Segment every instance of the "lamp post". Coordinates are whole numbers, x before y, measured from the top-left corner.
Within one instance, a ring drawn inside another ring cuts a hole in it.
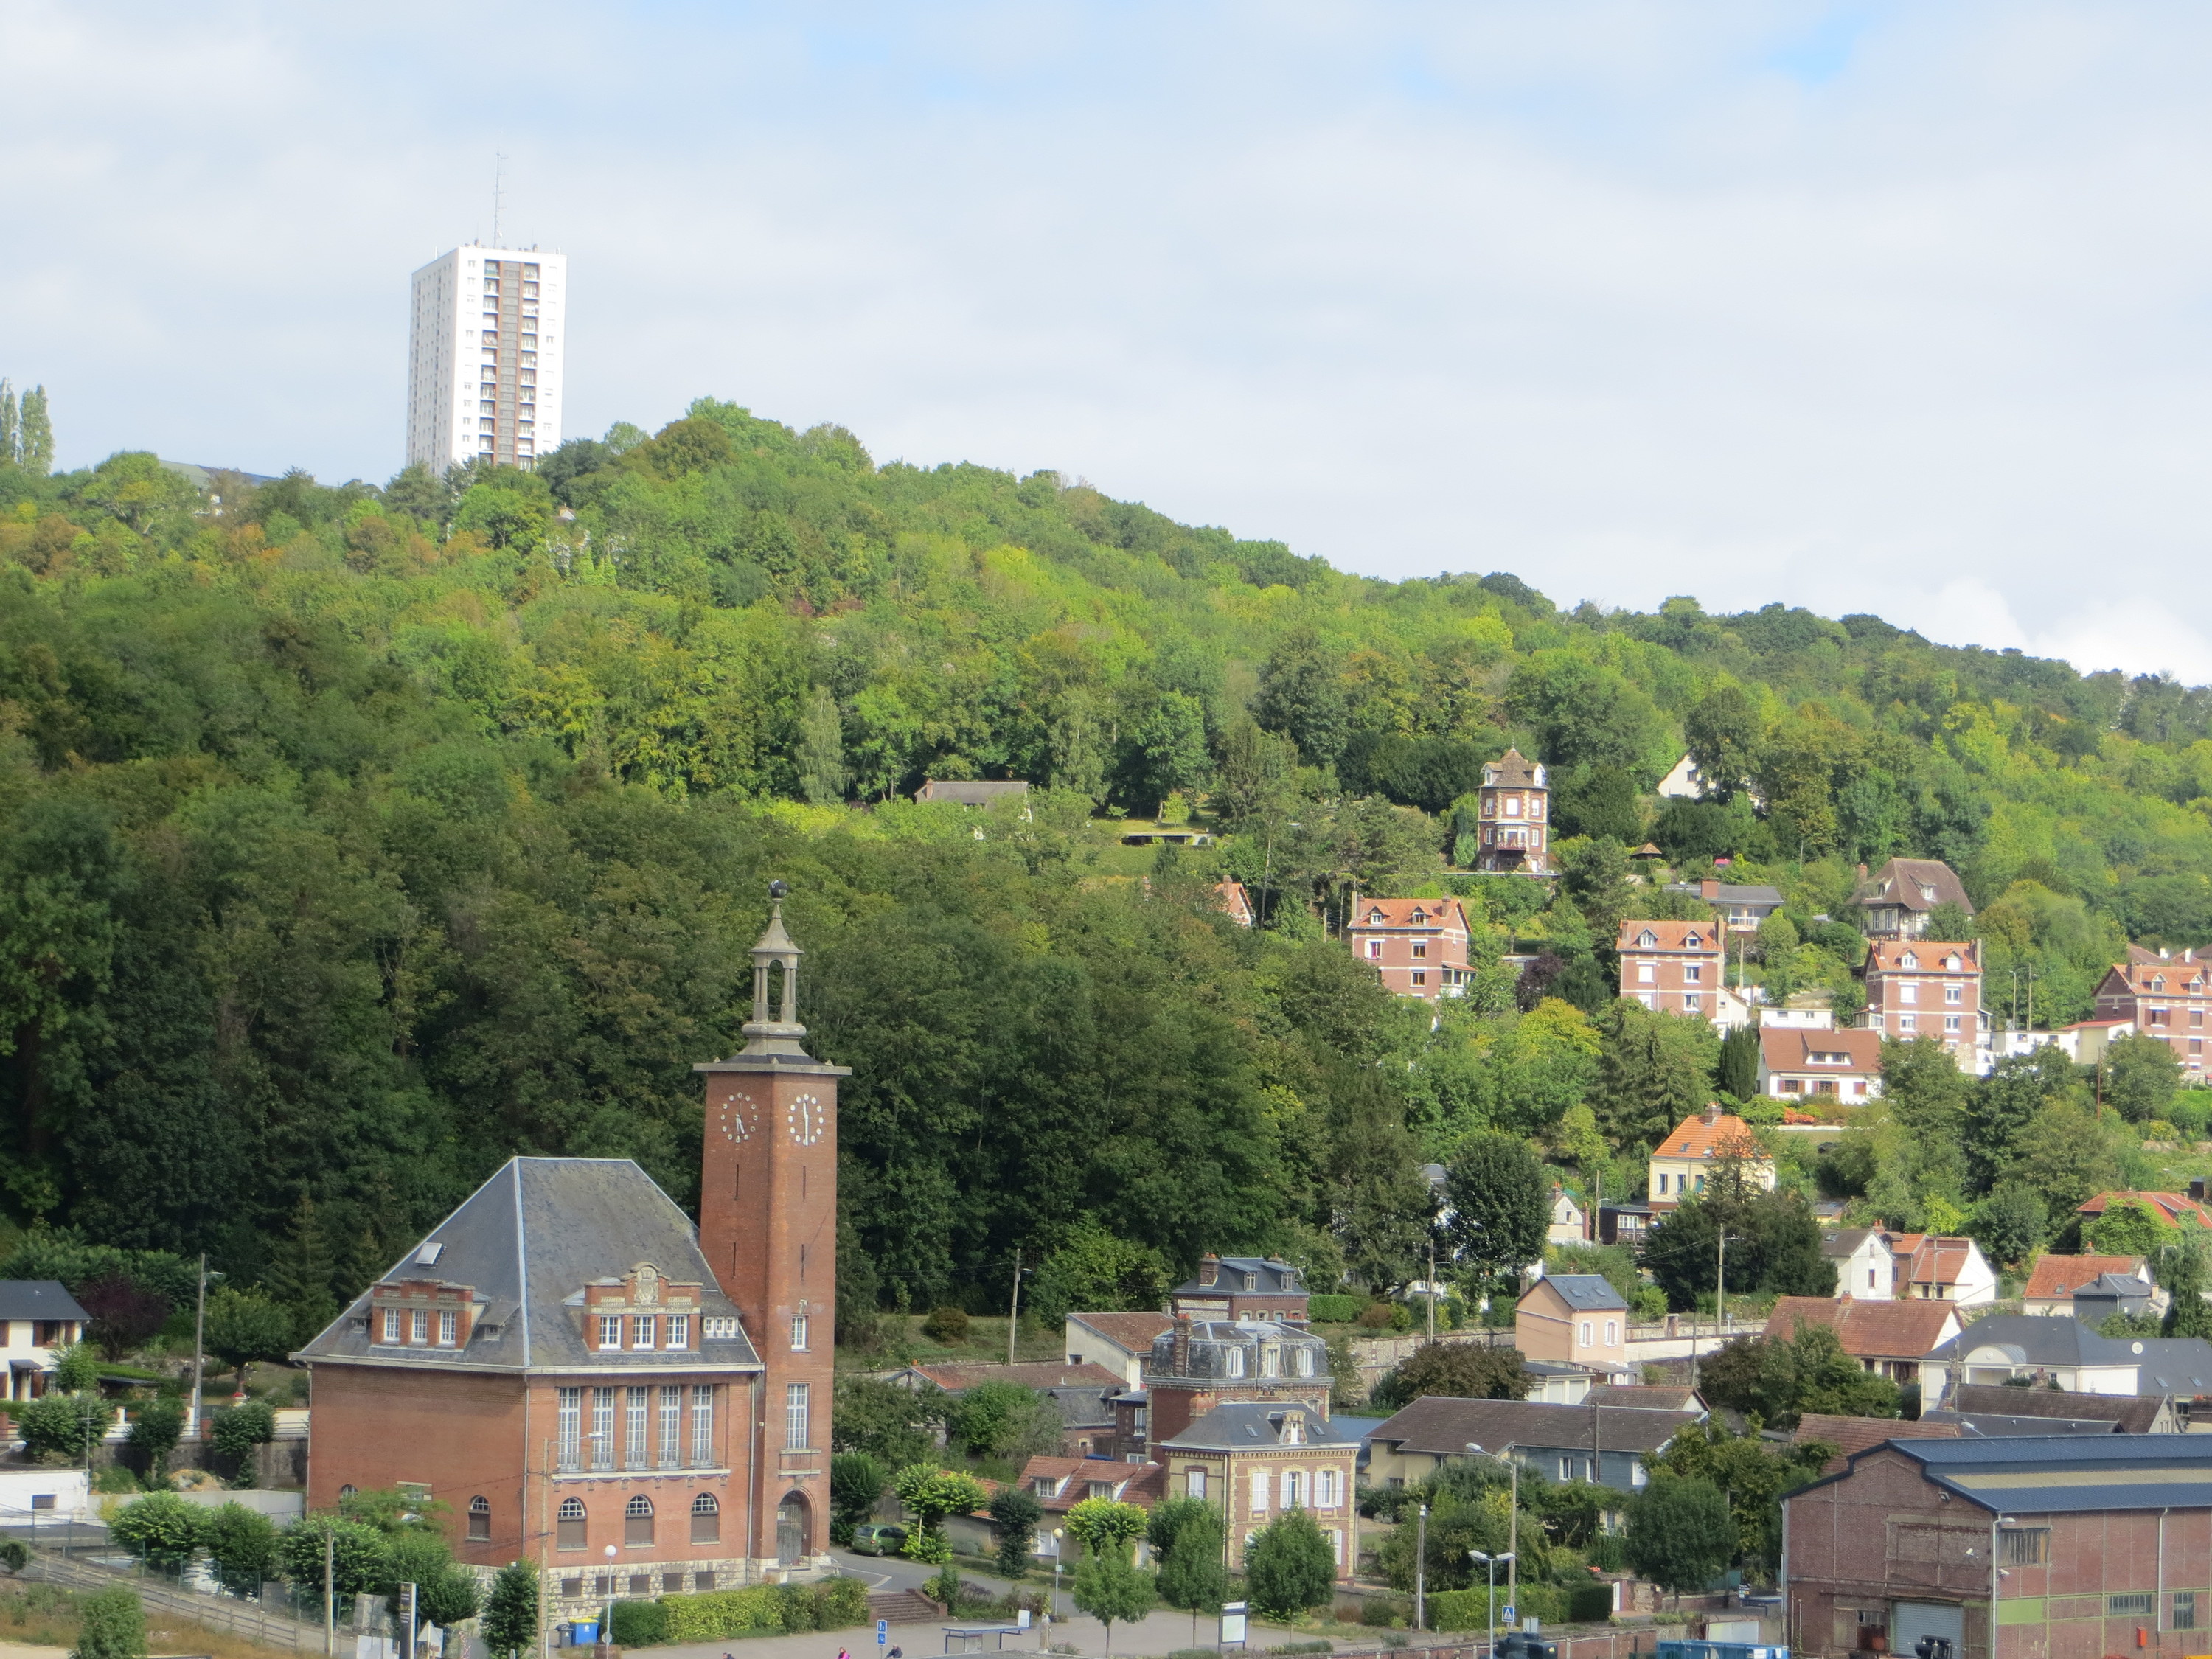
[[[1054,1583],[1052,1606],[1048,1617],[1048,1622],[1057,1620],[1057,1604],[1062,1562],[1064,1559],[1064,1529],[1055,1528],[1052,1534],[1055,1544],[1054,1565]]]
[[[1496,1557],[1479,1550],[1469,1550],[1471,1559],[1485,1564],[1487,1569],[1488,1593],[1486,1620],[1492,1652],[1495,1652],[1497,1617],[1495,1596],[1495,1569],[1501,1559],[1507,1564],[1510,1571],[1516,1557],[1510,1551]]]
[[[605,1614],[600,1634],[601,1643],[612,1643],[612,1609],[615,1601],[615,1577],[611,1569],[620,1553],[615,1545],[610,1544],[605,1547],[604,1553],[611,1567],[608,1577],[608,1597]]]
[[[1517,1492],[1518,1462],[1510,1455],[1512,1449],[1510,1443],[1503,1452],[1489,1452],[1478,1443],[1466,1443],[1465,1449],[1468,1455],[1488,1456],[1502,1462],[1507,1467],[1510,1479],[1510,1493],[1509,1519],[1509,1552],[1502,1558],[1509,1565],[1509,1605],[1517,1606]]]
[[[1430,1510],[1427,1503],[1419,1504],[1417,1523],[1415,1608],[1415,1629],[1426,1630],[1425,1590],[1425,1523]]]

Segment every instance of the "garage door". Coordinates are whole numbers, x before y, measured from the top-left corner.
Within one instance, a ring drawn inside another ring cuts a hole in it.
[[[1893,1604],[1888,1644],[1891,1653],[1901,1659],[1908,1659],[1917,1652],[1918,1643],[1926,1637],[1944,1638],[1951,1643],[1952,1659],[1965,1659],[1963,1634],[1964,1619],[1962,1607],[1958,1605],[1899,1601]]]

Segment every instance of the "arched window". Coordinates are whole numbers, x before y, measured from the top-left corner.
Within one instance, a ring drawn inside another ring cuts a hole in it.
[[[1279,1355],[1280,1352],[1278,1345],[1272,1343],[1263,1344],[1261,1349],[1261,1375],[1264,1377],[1273,1377],[1280,1375]]]
[[[487,1497],[478,1495],[471,1499],[468,1508],[467,1538],[472,1541],[489,1541],[491,1536],[491,1506]]]
[[[571,1497],[562,1499],[557,1512],[556,1528],[556,1547],[562,1550],[580,1550],[587,1547],[586,1517],[585,1506],[579,1498]]]
[[[690,1541],[695,1544],[720,1542],[719,1501],[710,1493],[702,1492],[696,1497],[691,1508]]]
[[[338,1496],[342,1502],[355,1496],[357,1491],[356,1487],[350,1484],[347,1484],[341,1486]]]
[[[1297,1352],[1297,1374],[1302,1377],[1310,1377],[1315,1375],[1315,1362],[1313,1351],[1309,1347],[1301,1346]]]
[[[1225,1349],[1225,1375],[1232,1378],[1243,1376],[1245,1373],[1244,1353],[1241,1346],[1231,1346]]]
[[[629,1498],[624,1511],[624,1545],[629,1547],[651,1547],[654,1541],[653,1507],[650,1499],[641,1494]]]

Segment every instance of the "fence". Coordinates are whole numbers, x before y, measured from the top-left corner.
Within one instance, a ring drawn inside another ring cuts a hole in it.
[[[324,1641],[323,1628],[233,1597],[192,1593],[147,1572],[140,1562],[124,1568],[73,1555],[58,1555],[41,1547],[19,1577],[57,1584],[73,1589],[98,1590],[125,1583],[137,1592],[149,1613],[166,1613],[268,1646],[304,1652],[321,1652]],[[339,1643],[350,1652],[352,1632],[340,1632]]]

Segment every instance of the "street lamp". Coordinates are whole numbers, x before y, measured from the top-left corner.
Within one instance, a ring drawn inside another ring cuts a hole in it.
[[[1054,1540],[1053,1601],[1047,1622],[1057,1621],[1057,1604],[1062,1562],[1064,1559],[1064,1529],[1055,1528],[1052,1534]]]
[[[1515,1560],[1514,1553],[1510,1552],[1496,1556],[1477,1550],[1469,1550],[1471,1559],[1485,1564],[1487,1569],[1488,1595],[1486,1621],[1491,1637],[1492,1649],[1494,1654],[1497,1619],[1495,1595],[1495,1568],[1501,1559],[1508,1565],[1510,1571]]]
[[[1513,1448],[1510,1445],[1502,1452],[1489,1452],[1478,1443],[1466,1443],[1465,1450],[1469,1455],[1488,1456],[1507,1466],[1510,1478],[1509,1532],[1509,1552],[1503,1558],[1509,1568],[1509,1604],[1517,1607],[1517,1492],[1518,1462],[1509,1455]]]
[[[608,1597],[606,1614],[600,1638],[602,1642],[611,1643],[613,1639],[612,1630],[612,1608],[615,1600],[615,1577],[611,1570],[608,1577]],[[619,1552],[615,1545],[610,1544],[605,1547],[604,1553],[611,1567],[617,1559]]]

